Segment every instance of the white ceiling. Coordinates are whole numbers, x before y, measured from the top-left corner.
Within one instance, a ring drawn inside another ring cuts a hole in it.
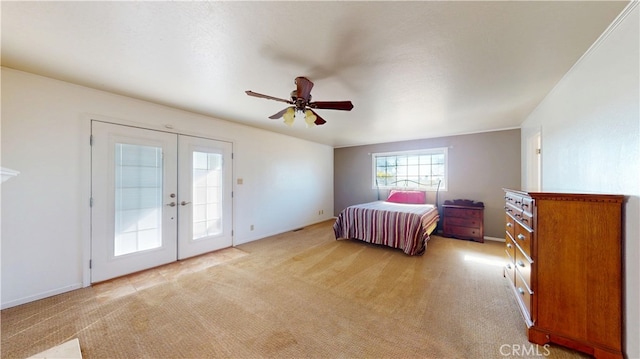
[[[2,66],[25,71],[281,133],[337,147],[451,135],[517,127],[608,26],[628,3],[611,1],[467,2],[446,1],[428,2],[1,2]],[[355,106],[352,112],[317,110],[328,124],[308,129],[302,120],[290,127],[268,118],[287,104],[246,96],[245,89],[287,99],[297,76],[306,76],[316,84],[311,93],[315,101],[351,100]]]

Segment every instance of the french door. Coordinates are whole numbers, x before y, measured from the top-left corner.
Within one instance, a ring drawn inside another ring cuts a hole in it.
[[[91,282],[98,282],[204,253],[232,245],[231,143],[140,128],[92,121],[92,152],[91,263]]]

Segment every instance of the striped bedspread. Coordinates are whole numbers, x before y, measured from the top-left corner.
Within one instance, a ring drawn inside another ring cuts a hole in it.
[[[422,255],[425,251],[430,232],[428,231],[439,219],[438,210],[432,205],[401,204],[382,201],[377,201],[358,205],[351,206],[343,210],[338,217],[333,227],[336,239],[342,238],[347,239],[357,239],[367,242],[402,249],[407,255]]]

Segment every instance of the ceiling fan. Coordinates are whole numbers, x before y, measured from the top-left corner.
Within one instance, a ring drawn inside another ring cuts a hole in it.
[[[354,107],[351,101],[319,101],[311,102],[311,90],[314,84],[308,79],[304,77],[296,77],[295,82],[297,89],[291,92],[291,100],[283,99],[270,96],[254,92],[249,90],[245,91],[247,95],[287,103],[294,106],[288,107],[268,118],[274,119],[283,118],[285,124],[292,126],[297,113],[304,114],[305,121],[309,127],[326,123],[327,122],[311,109],[325,109],[349,111]]]

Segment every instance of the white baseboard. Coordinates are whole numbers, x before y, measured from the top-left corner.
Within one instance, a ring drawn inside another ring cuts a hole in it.
[[[494,237],[488,236],[484,236],[483,239],[487,241],[505,242],[505,239],[503,238]],[[442,236],[442,230],[439,230],[434,234]]]
[[[4,309],[24,304],[38,300],[46,298],[78,289],[83,288],[81,283],[71,285],[67,286],[40,293],[30,296],[6,302],[0,303],[0,309]]]
[[[243,238],[243,239],[234,238],[233,246],[241,245],[247,243],[258,240],[277,235],[303,228],[334,219],[335,221],[336,217],[332,215],[331,217],[320,219],[316,221],[308,223],[308,224],[286,229],[282,229],[271,232],[260,234],[254,237]]]

